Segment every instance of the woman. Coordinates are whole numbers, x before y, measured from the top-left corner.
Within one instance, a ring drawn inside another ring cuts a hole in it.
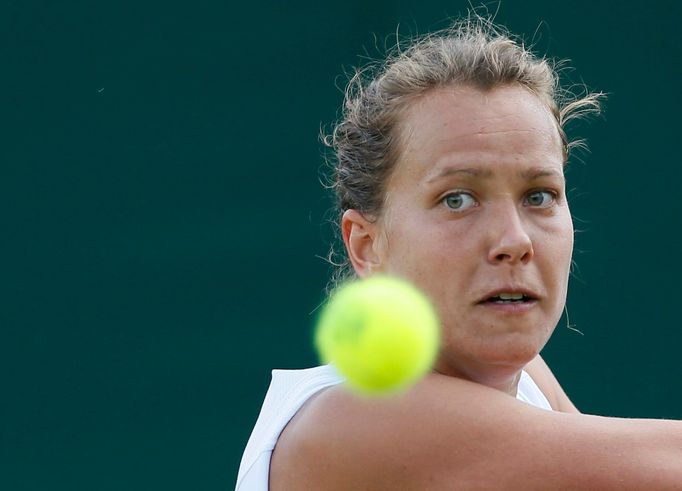
[[[581,98],[563,98],[554,69],[482,19],[466,19],[447,32],[422,39],[393,57],[368,81],[358,73],[347,92],[344,116],[328,142],[336,151],[336,186],[344,245],[354,273],[361,278],[380,273],[408,278],[431,298],[441,317],[442,346],[433,372],[406,394],[382,400],[361,399],[345,391],[330,367],[275,378],[241,466],[238,488],[279,490],[496,489],[671,489],[682,486],[682,422],[607,418],[579,414],[539,355],[560,317],[565,303],[573,243],[573,227],[566,197],[563,171],[571,146],[562,127],[572,117],[598,109],[598,93]]]

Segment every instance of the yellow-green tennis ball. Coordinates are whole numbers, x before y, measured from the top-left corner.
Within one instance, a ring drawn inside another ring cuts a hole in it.
[[[315,343],[323,363],[333,363],[352,389],[367,395],[384,395],[405,390],[420,379],[431,369],[438,351],[439,339],[439,321],[430,301],[415,287],[404,280],[386,276],[374,276],[367,279],[353,281],[339,288],[331,297],[321,312],[315,335]]]

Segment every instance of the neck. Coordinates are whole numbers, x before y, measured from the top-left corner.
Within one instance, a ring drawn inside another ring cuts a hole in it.
[[[492,369],[487,366],[485,370],[479,369],[470,369],[464,370],[437,362],[434,371],[443,375],[460,378],[484,385],[516,397],[522,368],[505,366]]]

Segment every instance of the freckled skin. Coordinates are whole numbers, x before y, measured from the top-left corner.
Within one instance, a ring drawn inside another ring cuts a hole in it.
[[[339,385],[320,391],[301,408],[280,435],[270,466],[270,490],[326,489],[420,490],[485,489],[678,489],[682,478],[682,427],[679,421],[624,419],[579,415],[538,353],[550,337],[565,302],[573,239],[571,218],[565,198],[561,144],[554,122],[535,96],[514,85],[483,93],[468,88],[434,90],[412,106],[403,119],[401,158],[387,187],[387,202],[379,217],[365,217],[356,210],[345,210],[341,223],[343,238],[356,273],[362,277],[384,272],[408,278],[431,297],[441,316],[443,345],[435,372],[426,376],[405,393],[391,398],[359,398]],[[514,398],[521,369],[525,369],[545,393],[554,411],[541,410]],[[502,287],[532,291],[537,301],[518,304],[479,302]]]
[[[387,186],[387,203],[378,221],[372,224],[374,239],[372,246],[378,265],[374,270],[406,277],[427,293],[435,303],[442,320],[442,348],[436,367],[439,372],[468,379],[514,393],[521,369],[534,358],[546,343],[559,319],[565,302],[573,242],[573,227],[565,192],[562,149],[556,125],[551,115],[536,96],[519,86],[507,86],[485,93],[472,88],[449,88],[432,91],[413,104],[406,113],[401,123],[402,153]],[[478,302],[491,291],[506,286],[530,289],[540,298],[528,312],[512,313]]]

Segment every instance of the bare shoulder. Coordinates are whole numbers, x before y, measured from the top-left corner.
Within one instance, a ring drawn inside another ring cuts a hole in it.
[[[595,432],[609,433],[612,429],[597,417],[551,412],[535,408],[499,391],[460,379],[431,374],[406,394],[383,399],[366,399],[355,396],[338,387],[327,389],[303,407],[280,436],[271,461],[270,488],[274,491],[301,489],[347,490],[420,489],[443,490],[472,488],[543,489],[580,484],[574,479],[566,481],[572,469],[593,484],[596,478],[585,472],[585,467],[599,459],[606,441],[595,438]],[[555,462],[562,462],[561,472],[557,472]]]
[[[531,362],[526,365],[525,370],[531,377],[538,386],[548,400],[555,411],[571,413],[579,413],[579,411],[568,397],[549,367],[540,355],[537,355]]]
[[[479,411],[477,399],[483,396],[504,401],[515,401],[511,397],[488,388],[462,380],[431,374],[406,394],[380,399],[369,399],[356,396],[339,386],[328,389],[303,407],[282,433],[273,454],[270,471],[270,483],[272,491],[313,489],[342,490],[425,489],[424,482],[433,484],[442,478],[437,475],[438,466],[428,464],[448,461],[448,468],[453,471],[452,462],[461,458],[462,465],[471,458],[469,441],[475,441],[476,436],[466,421]],[[461,456],[453,455],[450,449],[457,440],[463,443],[453,447],[461,449]],[[448,441],[448,450],[442,445]]]

